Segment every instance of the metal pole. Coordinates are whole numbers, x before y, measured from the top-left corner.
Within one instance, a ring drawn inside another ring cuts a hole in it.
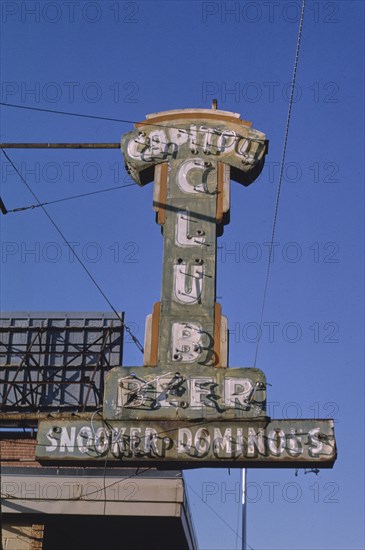
[[[247,550],[247,510],[246,491],[247,475],[247,471],[246,469],[242,469],[242,550]]]
[[[117,143],[0,143],[0,149],[119,149],[121,146],[119,142]]]

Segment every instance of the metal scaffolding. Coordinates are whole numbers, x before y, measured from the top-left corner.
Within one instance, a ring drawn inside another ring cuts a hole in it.
[[[1,347],[0,354],[1,375],[0,380],[1,412],[19,411],[27,412],[58,411],[56,410],[82,412],[93,410],[102,405],[105,373],[112,368],[122,364],[123,335],[123,324],[117,317],[110,314],[78,313],[67,314],[63,313],[25,314],[2,314],[0,322]]]

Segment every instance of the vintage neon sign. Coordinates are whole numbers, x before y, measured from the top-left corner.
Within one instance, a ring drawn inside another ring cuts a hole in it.
[[[65,460],[71,462],[87,460],[98,462],[106,459],[112,463],[118,463],[122,460],[141,464],[167,461],[179,466],[211,465],[217,467],[237,466],[242,467],[317,467],[330,468],[334,458],[333,452],[334,448],[333,422],[321,420],[303,420],[299,423],[295,420],[277,420],[269,422],[216,422],[195,424],[191,422],[143,422],[113,421],[106,423],[96,421],[91,425],[82,421],[42,422],[42,433],[38,442],[37,455],[39,459]]]
[[[138,124],[135,131],[125,135],[122,140],[122,148],[127,168],[135,180],[142,185],[154,180],[154,207],[157,213],[157,221],[162,227],[164,239],[164,258],[161,302],[155,305],[154,312],[147,322],[144,365],[162,366],[168,370],[189,365],[204,367],[226,367],[228,363],[227,350],[227,321],[221,314],[220,306],[216,302],[216,241],[229,217],[229,191],[230,179],[234,179],[245,185],[252,183],[262,169],[267,148],[267,140],[263,133],[253,129],[251,123],[241,120],[238,114],[204,109],[173,111],[148,116],[146,122]]]
[[[154,180],[153,206],[163,234],[164,252],[161,300],[154,304],[152,313],[146,320],[144,367],[116,367],[108,373],[104,393],[103,420],[84,425],[80,421],[42,422],[39,427],[37,453],[39,460],[99,460],[104,457],[111,461],[126,460],[137,462],[171,462],[182,465],[221,466],[298,467],[310,464],[331,467],[336,457],[333,420],[272,420],[266,416],[266,380],[262,370],[251,368],[228,368],[228,323],[216,301],[216,265],[217,239],[223,232],[224,225],[229,222],[230,200],[230,179],[247,186],[257,178],[263,167],[268,145],[265,135],[235,113],[211,109],[185,109],[148,115],[145,122],[137,123],[135,130],[123,136],[121,146],[127,169],[135,181],[142,186]]]

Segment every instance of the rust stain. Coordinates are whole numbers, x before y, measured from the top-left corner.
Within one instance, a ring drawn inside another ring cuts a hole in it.
[[[160,183],[159,204],[157,218],[158,224],[163,225],[166,220],[166,211],[167,189],[168,165],[166,161],[165,163],[161,164],[160,173]]]
[[[153,307],[152,317],[151,340],[151,349],[150,360],[146,364],[146,366],[156,366],[158,361],[158,348],[159,332],[160,310],[161,302],[156,302]]]
[[[215,362],[214,366],[218,368],[222,368],[220,355],[221,351],[221,305],[215,302],[214,311],[214,352]]]
[[[224,185],[223,187],[224,179],[224,164],[221,162],[217,162],[217,207],[216,214],[217,224],[221,224],[223,220],[223,195]]]

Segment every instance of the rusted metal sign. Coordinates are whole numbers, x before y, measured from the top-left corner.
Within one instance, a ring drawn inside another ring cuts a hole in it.
[[[117,464],[128,462],[156,465],[160,463],[164,468],[169,461],[175,466],[206,467],[210,465],[217,467],[265,467],[270,468],[318,466],[323,468],[332,466],[336,457],[333,420],[304,420],[220,421],[167,421],[156,422],[140,421],[136,422],[110,421],[45,421],[40,423],[37,437],[36,458],[41,461],[84,462],[106,460]]]
[[[187,366],[182,369],[168,371],[160,367],[113,368],[107,375],[104,394],[103,418],[107,419],[140,420],[163,420],[202,419],[219,420],[261,418],[266,416],[266,380],[263,372],[253,368],[241,369],[231,368],[227,369]]]

